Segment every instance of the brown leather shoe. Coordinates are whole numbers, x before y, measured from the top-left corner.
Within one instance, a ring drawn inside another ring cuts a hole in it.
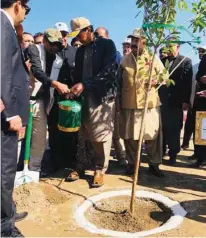
[[[93,182],[91,186],[94,188],[96,188],[100,187],[104,185],[103,178],[103,174],[101,170],[96,170],[94,174],[94,177]]]

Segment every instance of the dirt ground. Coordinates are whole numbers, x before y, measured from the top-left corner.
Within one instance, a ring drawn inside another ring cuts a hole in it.
[[[156,228],[160,226],[166,222],[172,216],[171,210],[153,201],[144,199],[135,199],[134,206],[135,212],[133,216],[131,214],[129,209],[130,205],[130,196],[120,196],[108,199],[104,199],[97,203],[93,206],[89,208],[85,215],[89,222],[96,225],[97,228],[125,232],[137,232],[149,230]]]
[[[92,171],[87,171],[85,178],[71,183],[64,182],[64,173],[57,174],[55,177],[42,180],[39,184],[28,184],[16,189],[14,195],[14,199],[17,204],[17,211],[29,211],[28,218],[16,224],[17,226],[26,237],[96,237],[101,235],[95,234],[91,234],[81,228],[78,227],[73,216],[78,206],[82,204],[84,200],[91,196],[105,191],[120,190],[131,188],[132,184],[132,178],[124,175],[123,169],[118,164],[116,160],[111,160],[110,163],[108,173],[105,177],[105,185],[97,189],[91,189],[90,185],[92,178]],[[187,151],[182,151],[178,157],[178,162],[176,167],[172,167],[162,164],[161,168],[164,172],[165,178],[156,178],[148,173],[148,166],[145,157],[141,164],[139,179],[138,190],[147,190],[157,192],[181,203],[181,204],[187,212],[187,214],[181,226],[173,230],[152,236],[157,237],[206,237],[206,169],[195,169],[187,168],[187,165],[192,162],[186,158],[193,153],[191,149]]]

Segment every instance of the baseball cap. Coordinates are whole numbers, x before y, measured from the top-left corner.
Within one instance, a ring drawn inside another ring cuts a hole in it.
[[[76,37],[82,29],[87,28],[85,27],[91,26],[91,25],[90,21],[86,18],[82,17],[79,17],[72,19],[70,23],[71,28],[72,32],[68,35],[71,37]]]
[[[202,46],[198,46],[197,49],[202,49],[206,50],[206,45],[200,45]]]
[[[62,43],[62,36],[59,30],[53,28],[49,28],[45,30],[44,34],[47,38],[50,43],[55,43],[53,42]]]
[[[128,35],[127,39],[128,38],[133,38],[131,37],[138,38],[145,37],[145,35],[143,29],[139,28],[135,28],[132,33],[133,34]]]
[[[131,38],[127,38],[121,43],[124,44],[131,44]]]
[[[69,32],[69,29],[66,23],[62,22],[57,22],[54,27],[56,29],[60,31]]]

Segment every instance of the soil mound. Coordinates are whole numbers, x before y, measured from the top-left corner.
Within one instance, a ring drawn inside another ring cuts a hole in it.
[[[90,222],[94,224],[99,228],[124,232],[136,232],[149,230],[160,226],[166,222],[170,218],[172,214],[171,210],[163,205],[151,200],[141,199],[135,199],[135,213],[132,217],[129,211],[130,197],[126,196],[119,196],[121,197],[116,197],[108,199],[105,199],[99,202],[95,205],[90,208],[85,215]]]
[[[18,210],[28,210],[33,211],[40,208],[45,208],[43,209],[50,207],[51,205],[55,205],[62,204],[68,201],[70,197],[69,194],[58,189],[51,185],[47,184],[37,183],[39,184],[32,183],[28,183],[30,184],[25,184],[16,188],[14,191],[14,200],[17,206]]]

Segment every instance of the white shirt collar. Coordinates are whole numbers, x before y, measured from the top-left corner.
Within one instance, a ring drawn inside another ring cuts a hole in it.
[[[14,29],[15,29],[14,24],[14,22],[12,18],[9,13],[2,9],[0,9],[0,11],[4,13],[7,17],[11,24]]]

